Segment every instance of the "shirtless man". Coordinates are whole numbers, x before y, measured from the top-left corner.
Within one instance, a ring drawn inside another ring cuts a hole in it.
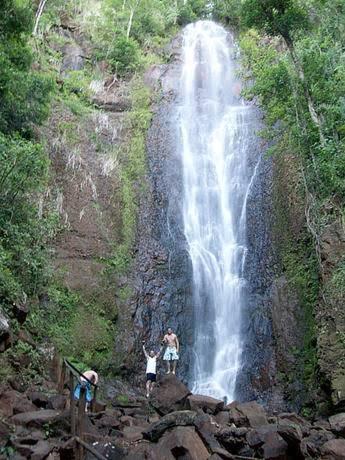
[[[87,412],[90,404],[92,400],[92,391],[91,384],[88,382],[92,382],[95,385],[97,385],[99,378],[97,373],[93,370],[89,370],[84,372],[82,376],[80,376],[79,381],[79,382],[76,387],[74,393],[74,398],[79,401],[81,387],[84,387],[86,390],[86,401],[85,412]]]
[[[171,328],[169,327],[166,335],[164,336],[163,341],[167,346],[164,355],[163,360],[167,362],[167,374],[171,373],[171,360],[173,364],[172,373],[175,374],[176,370],[177,361],[179,358],[178,354],[179,352],[179,342],[177,336],[173,332]]]

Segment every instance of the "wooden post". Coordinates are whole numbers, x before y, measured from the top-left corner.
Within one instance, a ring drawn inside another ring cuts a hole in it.
[[[64,361],[63,360],[62,365],[61,372],[58,387],[58,391],[59,393],[63,393],[64,386],[66,375],[66,366]]]
[[[86,388],[82,386],[80,390],[80,395],[78,407],[78,412],[77,431],[77,435],[82,441],[84,440],[84,436],[85,426],[84,427],[86,400]],[[77,451],[77,460],[84,460],[84,448],[82,444],[78,442]]]
[[[94,389],[93,400],[92,398],[91,405],[91,412],[94,412],[95,408],[97,393],[97,386],[95,386]]]
[[[74,398],[74,380],[72,372],[70,372],[69,382],[70,388],[70,409],[71,429],[71,435],[75,437],[76,431],[76,425],[75,410],[76,402]]]

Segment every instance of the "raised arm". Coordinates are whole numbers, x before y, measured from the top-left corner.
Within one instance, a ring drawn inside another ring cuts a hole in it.
[[[177,352],[179,352],[179,347],[180,347],[178,338],[176,335],[175,339],[176,347]]]
[[[146,358],[150,357],[149,356],[148,353],[147,353],[145,348],[145,344],[143,342],[143,351]]]

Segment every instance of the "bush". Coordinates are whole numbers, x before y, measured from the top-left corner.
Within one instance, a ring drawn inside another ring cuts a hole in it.
[[[113,46],[110,50],[108,54],[108,59],[112,69],[116,73],[121,76],[131,73],[138,69],[141,63],[141,59],[140,48],[137,42],[134,39],[121,36],[116,39]]]

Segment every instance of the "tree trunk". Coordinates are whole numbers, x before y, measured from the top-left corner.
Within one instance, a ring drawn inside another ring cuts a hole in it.
[[[39,22],[45,6],[47,1],[48,0],[40,0],[37,12],[36,13],[35,26],[34,24],[33,34],[34,36],[37,35],[37,31]]]
[[[132,24],[134,13],[134,8],[132,8],[130,12],[129,20],[128,22],[127,31],[126,35],[127,39],[129,38]]]

